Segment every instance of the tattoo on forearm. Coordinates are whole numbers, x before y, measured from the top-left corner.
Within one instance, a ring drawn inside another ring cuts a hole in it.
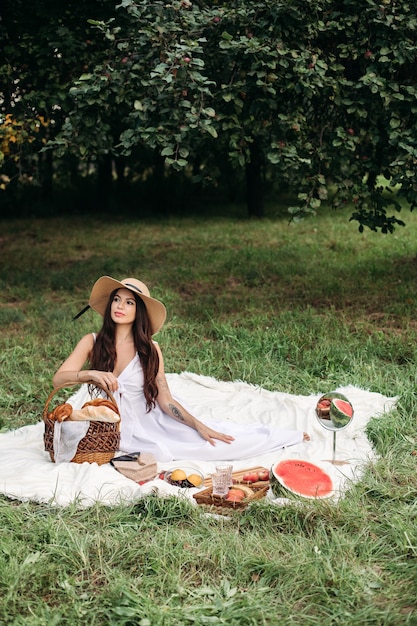
[[[171,404],[169,404],[169,407],[171,411],[173,416],[177,419],[181,421],[185,421],[184,418],[184,417],[181,412],[175,405]]]

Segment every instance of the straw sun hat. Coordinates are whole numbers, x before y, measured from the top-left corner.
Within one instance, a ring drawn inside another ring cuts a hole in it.
[[[124,288],[128,289],[141,298],[145,305],[151,324],[152,334],[154,334],[162,328],[166,318],[166,309],[163,303],[151,297],[148,287],[142,282],[134,278],[125,278],[120,281],[108,276],[102,276],[95,282],[90,295],[88,306],[79,313],[74,319],[80,316],[90,307],[103,316],[107,305],[110,294],[117,289]]]

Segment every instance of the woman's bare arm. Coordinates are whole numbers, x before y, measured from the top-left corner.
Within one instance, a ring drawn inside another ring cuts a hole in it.
[[[95,370],[86,370],[82,369],[88,359],[94,344],[94,339],[91,333],[82,338],[69,356],[62,364],[55,374],[52,381],[55,388],[66,384],[85,383],[97,384],[104,388],[112,392],[116,391],[118,387],[118,383],[117,379],[112,372],[107,372]]]

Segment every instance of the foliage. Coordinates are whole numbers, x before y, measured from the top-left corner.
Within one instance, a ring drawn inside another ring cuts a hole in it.
[[[53,140],[61,129],[66,116],[72,105],[68,92],[71,82],[79,76],[84,66],[94,55],[97,47],[89,37],[90,29],[85,15],[91,12],[102,16],[106,6],[105,0],[93,0],[82,4],[69,0],[63,9],[50,0],[41,0],[28,8],[26,0],[6,1],[2,3],[2,19],[0,23],[0,38],[4,54],[0,66],[1,94],[0,117],[0,136],[3,140],[1,150],[5,185],[12,181],[11,192],[20,184],[30,183],[34,189],[52,184],[53,173],[50,161],[52,155],[41,153],[47,140]],[[68,160],[63,167],[68,169]],[[60,176],[66,178],[61,171]]]
[[[11,114],[6,114],[3,122],[0,127],[0,163],[7,171],[9,162],[15,163],[17,168],[17,175],[21,181],[29,179],[30,175],[25,167],[26,154],[29,154],[29,162],[33,153],[32,144],[38,140],[38,144],[45,145],[47,140],[45,136],[41,131],[47,128],[48,124],[41,115],[36,119],[25,119],[21,121],[14,119]],[[0,175],[0,189],[5,190],[11,179],[7,174]],[[42,136],[39,143],[39,135]]]
[[[26,25],[25,40],[31,43],[25,50],[10,38],[9,55],[18,48],[18,87],[8,87],[9,95],[25,117],[20,100],[36,115],[52,121],[55,129],[48,145],[60,159],[69,153],[88,161],[109,156],[125,159],[126,167],[118,174],[132,170],[141,177],[157,167],[154,160],[162,157],[167,168],[214,186],[223,175],[236,178],[244,171],[249,211],[262,216],[265,179],[297,191],[299,201],[289,209],[294,219],[315,213],[328,198],[337,209],[352,201],[355,206],[351,216],[360,226],[389,233],[404,222],[397,217],[403,197],[412,211],[417,199],[416,159],[417,143],[415,124],[417,84],[416,73],[417,46],[415,40],[417,18],[411,2],[344,0],[293,0],[289,2],[234,0],[228,2],[123,0],[116,8],[108,1],[89,0],[85,9],[68,6],[58,30],[51,19],[37,35]],[[40,70],[36,86],[27,85],[33,78],[34,58]],[[10,62],[2,67],[4,75],[11,70]],[[10,101],[3,110],[10,112]]]

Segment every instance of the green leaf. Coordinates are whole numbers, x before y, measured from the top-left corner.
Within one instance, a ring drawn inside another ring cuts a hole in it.
[[[215,128],[211,125],[208,125],[204,127],[204,128],[208,134],[212,136],[213,138],[217,138],[218,136],[218,134]]]
[[[401,124],[401,120],[395,117],[392,117],[390,120],[389,124],[390,128],[394,129],[399,127]]]

